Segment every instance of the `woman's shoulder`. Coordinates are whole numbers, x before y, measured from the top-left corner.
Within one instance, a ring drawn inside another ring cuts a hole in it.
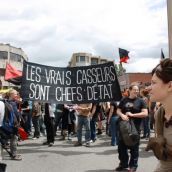
[[[165,111],[163,106],[160,106],[155,112],[154,114],[155,122],[162,122],[164,119]]]

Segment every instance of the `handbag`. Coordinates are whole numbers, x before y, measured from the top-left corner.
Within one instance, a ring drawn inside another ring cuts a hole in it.
[[[22,140],[26,140],[28,137],[28,135],[22,127],[19,127],[18,130],[19,135],[21,139]]]
[[[122,138],[123,142],[124,140],[125,145],[129,146],[133,146],[138,143],[139,143],[140,137],[139,133],[138,132],[132,119],[131,119],[127,121],[125,121],[123,120],[119,122],[119,128]]]
[[[160,160],[166,161],[170,158],[171,160],[172,156],[172,148],[169,146],[167,146],[167,141],[163,134],[164,123],[164,119],[165,111],[162,105],[156,112],[155,115],[155,137],[150,137],[146,148],[145,150],[147,151],[152,150],[156,158]]]

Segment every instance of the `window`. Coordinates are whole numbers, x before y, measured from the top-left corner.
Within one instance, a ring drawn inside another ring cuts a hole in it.
[[[21,62],[22,58],[22,56],[14,53],[10,53],[10,60],[14,61]]]
[[[0,69],[0,76],[4,76],[5,74],[5,69]]]
[[[8,53],[5,51],[0,51],[0,59],[8,59]]]
[[[84,56],[76,56],[76,61],[77,63],[81,62],[85,62],[86,61],[86,57]]]
[[[101,64],[104,63],[108,62],[106,61],[108,60],[101,60]]]
[[[85,56],[80,56],[80,62],[85,62]]]
[[[98,59],[96,58],[92,58],[91,61],[91,65],[99,64],[98,63]]]

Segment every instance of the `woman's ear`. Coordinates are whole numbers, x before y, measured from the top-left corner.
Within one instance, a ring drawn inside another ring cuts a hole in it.
[[[172,81],[169,81],[168,86],[168,90],[171,91],[172,91]]]

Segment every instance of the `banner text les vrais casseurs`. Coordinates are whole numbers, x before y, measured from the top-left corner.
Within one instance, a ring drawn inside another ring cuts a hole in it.
[[[25,99],[43,101],[49,102],[64,103],[83,103],[96,102],[115,101],[119,101],[121,98],[121,94],[119,85],[116,74],[115,69],[113,62],[103,64],[95,65],[80,67],[69,67],[63,68],[47,66],[34,63],[26,62],[25,60],[23,68],[23,75],[21,89],[22,97]]]

